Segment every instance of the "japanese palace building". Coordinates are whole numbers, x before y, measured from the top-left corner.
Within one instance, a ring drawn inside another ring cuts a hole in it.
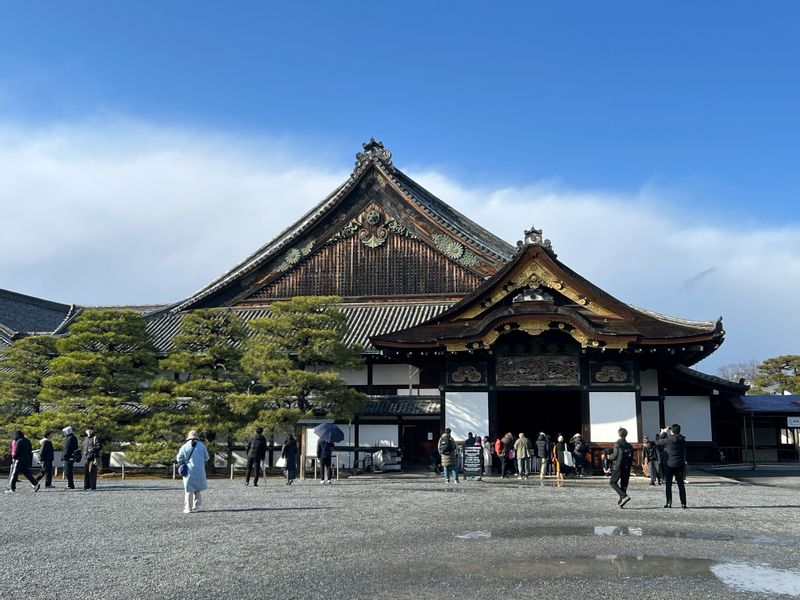
[[[615,440],[618,427],[626,427],[633,443],[667,423],[680,422],[698,460],[709,458],[721,447],[742,446],[742,417],[736,406],[746,387],[689,368],[716,350],[726,336],[721,321],[693,321],[658,314],[618,300],[560,262],[550,242],[532,228],[515,248],[432,195],[397,168],[384,144],[371,140],[357,156],[354,170],[343,184],[265,246],[188,298],[170,306],[140,307],[157,348],[167,353],[184,314],[194,309],[220,307],[236,311],[246,320],[268,315],[271,302],[300,295],[339,295],[350,326],[347,342],[365,347],[366,367],[342,373],[348,382],[373,398],[346,430],[351,446],[391,445],[401,448],[406,461],[425,460],[444,426],[451,427],[457,440],[470,433],[494,436],[508,431],[570,436],[580,431],[593,447],[604,447]],[[47,331],[62,333],[81,308],[42,301],[36,309],[47,318]],[[15,331],[0,325],[0,335],[9,342]],[[4,304],[14,299],[0,297],[0,318]]]

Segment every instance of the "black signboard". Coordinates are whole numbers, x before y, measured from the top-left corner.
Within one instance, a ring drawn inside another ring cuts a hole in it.
[[[463,455],[463,473],[465,478],[470,478],[472,477],[480,479],[482,474],[482,462],[483,448],[479,446],[465,446],[462,447]]]

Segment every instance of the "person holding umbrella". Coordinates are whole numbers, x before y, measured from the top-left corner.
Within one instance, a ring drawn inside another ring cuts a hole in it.
[[[317,449],[317,457],[321,467],[320,470],[321,484],[331,483],[331,463],[334,444],[344,439],[344,433],[334,423],[323,423],[315,428],[314,431],[318,438]]]

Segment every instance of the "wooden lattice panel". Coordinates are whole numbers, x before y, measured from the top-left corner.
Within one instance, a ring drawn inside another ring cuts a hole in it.
[[[392,235],[382,245],[373,248],[364,244],[355,236],[324,247],[288,273],[284,274],[248,298],[244,302],[305,295],[337,295],[345,297],[425,295],[436,294],[465,294],[470,292],[481,282],[480,278],[465,268],[419,240]]]

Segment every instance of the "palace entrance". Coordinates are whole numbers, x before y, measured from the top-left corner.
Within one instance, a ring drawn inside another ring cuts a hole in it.
[[[560,432],[567,442],[576,433],[581,432],[581,393],[577,391],[497,391],[497,432],[500,436],[510,431],[516,438],[521,431],[533,442],[542,430],[551,437],[551,441],[555,441]]]

